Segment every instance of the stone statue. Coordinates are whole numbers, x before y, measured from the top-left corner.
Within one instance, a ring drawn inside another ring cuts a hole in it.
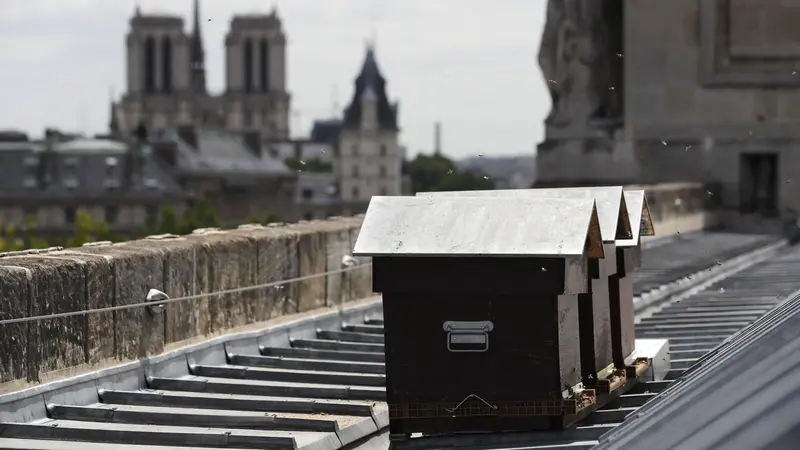
[[[550,90],[553,106],[550,114],[546,120],[547,125],[562,127],[572,124],[585,125],[602,110],[608,101],[611,86],[610,65],[606,59],[617,56],[609,54],[603,14],[604,0],[549,0],[547,10],[547,18],[539,56],[539,63]]]

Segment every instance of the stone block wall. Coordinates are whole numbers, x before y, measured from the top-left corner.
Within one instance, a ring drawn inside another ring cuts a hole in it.
[[[303,279],[271,287],[212,295],[170,303],[164,312],[154,314],[142,307],[0,326],[0,384],[11,381],[38,382],[46,373],[107,362],[130,360],[163,352],[168,345],[289,314],[333,306],[372,295],[370,265],[362,265],[351,271],[324,276],[325,272],[341,269],[343,256],[351,254],[363,218],[352,217],[265,227],[247,225],[234,230],[198,230],[187,236],[153,236],[139,240],[120,243],[95,243],[76,248],[0,254],[0,320],[142,303],[151,288],[162,290],[173,299],[298,278]]]
[[[234,230],[199,229],[187,236],[157,236],[121,243],[95,243],[76,248],[0,254],[0,320],[137,304],[144,302],[150,288],[165,291],[172,299],[200,295],[205,296],[170,303],[164,312],[154,314],[142,306],[125,309],[30,322],[0,325],[0,391],[7,382],[33,382],[57,378],[63,373],[162,353],[168,346],[285,315],[338,305],[372,295],[371,266],[362,264],[352,271],[325,276],[320,274],[341,269],[343,257],[351,253],[360,229],[361,216],[266,227],[247,225]],[[658,236],[708,227],[708,193],[700,184],[673,184],[638,187],[646,189]],[[211,293],[299,278],[303,279],[270,287],[211,295]]]

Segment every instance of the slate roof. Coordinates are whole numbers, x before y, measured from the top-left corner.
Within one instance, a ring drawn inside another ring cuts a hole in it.
[[[338,140],[343,124],[342,120],[338,119],[328,119],[326,120],[318,120],[314,121],[310,135],[311,141],[317,143],[335,144]]]
[[[367,50],[361,70],[355,82],[355,91],[352,99],[345,111],[343,124],[344,128],[353,128],[357,129],[361,127],[361,100],[365,97],[378,101],[378,125],[380,130],[397,130],[398,126],[395,107],[389,102],[385,88],[386,82],[377,64],[374,49],[371,45]]]
[[[50,172],[50,183],[44,184],[40,175],[43,163],[49,155],[43,142],[0,142],[0,198],[5,200],[43,198],[49,199],[68,198],[95,198],[117,195],[133,195],[158,199],[167,196],[183,196],[183,190],[173,177],[152,158],[147,151],[143,151],[141,172],[133,177],[133,183],[127,187],[125,174],[127,165],[133,163],[127,156],[128,146],[124,143],[112,140],[83,138],[59,143],[53,145],[54,170]]]
[[[177,145],[178,156],[177,161],[178,167],[182,172],[192,174],[232,175],[239,177],[247,175],[253,176],[276,175],[287,175],[292,173],[283,162],[264,152],[261,157],[257,156],[246,144],[243,137],[234,133],[201,129],[196,131],[197,141],[196,147],[192,146],[179,136],[175,130],[166,131],[160,138],[175,141]]]
[[[599,225],[593,199],[566,199],[556,203],[540,199],[520,198],[469,198],[373,196],[368,207],[354,250],[354,256],[426,256],[449,257],[482,256],[513,257],[542,256],[585,256],[588,239],[590,248],[600,248],[595,257],[602,257]]]
[[[604,241],[613,241],[617,239],[631,238],[630,222],[622,187],[597,187],[595,188],[530,189],[487,190],[477,191],[457,191],[416,193],[420,196],[473,197],[499,197],[567,199],[592,198],[596,201],[602,236]]]
[[[338,181],[336,176],[331,173],[304,173],[298,174],[296,188],[295,203],[302,205],[335,205],[341,202],[338,194]],[[307,198],[303,191],[311,193],[311,197]]]

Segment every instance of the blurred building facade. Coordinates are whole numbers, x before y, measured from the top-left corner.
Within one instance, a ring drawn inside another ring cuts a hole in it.
[[[667,181],[700,181],[719,184],[720,200],[728,207],[746,213],[774,215],[788,208],[800,210],[800,195],[791,180],[800,164],[800,78],[796,71],[800,58],[800,0],[679,0],[664,3],[627,0],[604,0],[589,2],[549,1],[539,61],[553,98],[553,110],[546,123],[546,139],[538,148],[538,180],[541,185],[574,184],[649,183]]]
[[[206,66],[199,0],[195,0],[191,32],[186,32],[183,17],[144,14],[137,9],[130,21],[130,28],[126,38],[126,59],[127,89],[115,110],[118,131],[124,135],[133,132],[140,123],[144,123],[151,131],[190,125],[210,129],[222,129],[234,131],[258,131],[264,139],[287,139],[290,135],[289,113],[291,97],[286,86],[286,37],[275,9],[270,14],[233,16],[225,41],[225,89],[221,94],[210,94],[206,85],[207,72],[210,68]]]

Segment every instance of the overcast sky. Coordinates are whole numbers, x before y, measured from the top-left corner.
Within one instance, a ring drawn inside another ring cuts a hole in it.
[[[292,98],[292,131],[295,136],[307,135],[312,119],[332,116],[337,97],[341,109],[352,95],[353,82],[363,58],[367,39],[375,34],[378,62],[386,78],[389,97],[400,101],[401,140],[412,154],[432,149],[434,121],[442,121],[444,153],[458,157],[473,155],[531,154],[542,137],[542,121],[551,105],[536,59],[544,20],[546,0],[339,0],[277,0],[277,7],[288,37],[288,82]],[[19,128],[39,136],[45,126],[95,133],[107,130],[109,95],[124,92],[124,38],[135,0],[0,0],[0,128]],[[268,0],[201,0],[210,89],[220,92],[224,81],[223,37],[234,13],[268,12],[274,3]],[[143,12],[173,12],[184,16],[189,27],[192,0],[138,0]]]

